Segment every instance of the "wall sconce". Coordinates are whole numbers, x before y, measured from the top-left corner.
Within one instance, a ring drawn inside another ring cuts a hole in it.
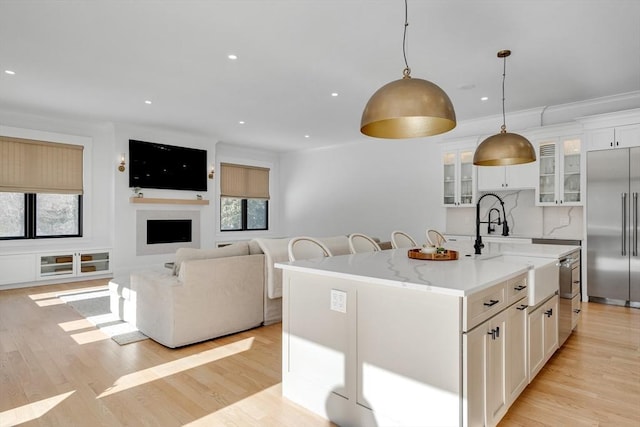
[[[209,180],[214,178],[214,174],[215,172],[213,166],[212,166],[208,175]]]
[[[125,170],[125,164],[126,166],[125,159],[125,153],[121,153],[120,160],[121,160],[119,166],[118,165],[118,169],[120,172],[124,172]]]

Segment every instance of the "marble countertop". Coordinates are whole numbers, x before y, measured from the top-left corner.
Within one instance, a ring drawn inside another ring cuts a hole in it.
[[[407,249],[387,250],[376,252],[321,258],[284,263],[277,263],[275,266],[284,270],[312,273],[329,277],[340,278],[384,285],[440,293],[460,297],[465,297],[495,284],[526,272],[532,267],[528,264],[493,261],[490,257],[500,255],[514,255],[557,259],[579,248],[575,246],[520,244],[487,243],[481,256],[473,255],[473,242],[448,242],[445,247],[459,252],[459,259],[454,261],[429,261],[412,259],[407,256]]]

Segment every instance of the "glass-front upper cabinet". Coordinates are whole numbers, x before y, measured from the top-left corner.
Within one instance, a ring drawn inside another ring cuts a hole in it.
[[[474,183],[476,170],[473,165],[473,159],[475,146],[466,148],[456,149],[443,151],[443,194],[442,198],[444,206],[448,207],[469,206],[473,206],[475,202],[475,187]]]
[[[583,205],[581,182],[582,171],[581,160],[582,145],[580,137],[571,137],[569,138],[556,138],[538,142],[538,153],[539,174],[538,185],[536,189],[536,204],[540,206]]]

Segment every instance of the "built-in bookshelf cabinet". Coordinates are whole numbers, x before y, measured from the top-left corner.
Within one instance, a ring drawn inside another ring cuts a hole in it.
[[[94,251],[60,251],[53,253],[38,254],[38,263],[37,278],[41,280],[98,275],[111,273],[111,252],[108,250],[96,250]]]

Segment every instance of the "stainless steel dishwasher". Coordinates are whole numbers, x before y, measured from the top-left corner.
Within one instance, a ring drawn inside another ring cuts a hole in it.
[[[581,250],[579,249],[563,257],[559,261],[559,307],[558,326],[559,346],[562,346],[575,328],[579,319],[581,308]],[[577,240],[549,239],[532,239],[532,243],[545,244],[556,244],[580,246],[582,241]]]

